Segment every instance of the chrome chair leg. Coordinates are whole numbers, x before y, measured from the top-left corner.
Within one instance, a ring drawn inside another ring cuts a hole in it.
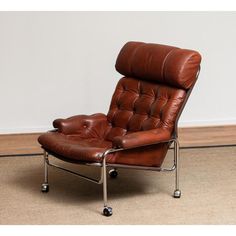
[[[103,215],[106,216],[111,216],[112,214],[112,208],[110,207],[108,207],[107,202],[107,180],[106,165],[106,159],[104,156],[103,160],[102,171],[103,187],[103,196],[104,204]]]
[[[175,169],[175,190],[173,196],[175,198],[180,198],[181,196],[181,190],[179,188],[179,143],[177,138],[175,141],[174,139],[174,163],[176,168]]]
[[[48,176],[48,154],[44,149],[44,182],[41,187],[41,191],[44,193],[48,192],[49,191]]]

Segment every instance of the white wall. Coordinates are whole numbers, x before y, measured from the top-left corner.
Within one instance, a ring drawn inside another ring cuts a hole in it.
[[[228,124],[236,123],[236,36],[236,13],[225,12],[199,13],[189,12],[185,13],[181,12],[0,12],[0,102],[1,106],[0,133],[10,133],[44,131],[50,128],[52,120],[59,117],[65,117],[77,114],[91,114],[97,112],[107,112],[111,96],[117,81],[121,76],[115,71],[114,66],[117,54],[125,42],[132,40],[168,44],[186,48],[198,50],[203,56],[202,69],[199,80],[183,114],[180,121],[181,126]]]

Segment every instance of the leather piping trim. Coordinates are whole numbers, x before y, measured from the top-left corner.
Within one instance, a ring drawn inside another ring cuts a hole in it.
[[[175,48],[170,51],[168,53],[165,57],[163,62],[162,65],[161,74],[162,80],[164,83],[165,79],[165,73],[164,73],[166,62],[168,58],[174,51],[178,50],[178,48]]]

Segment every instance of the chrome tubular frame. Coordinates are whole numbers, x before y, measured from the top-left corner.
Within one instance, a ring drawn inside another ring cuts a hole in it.
[[[174,166],[176,167],[175,172],[175,190],[173,196],[176,198],[180,198],[181,196],[181,192],[179,186],[179,142],[177,138],[174,143]]]
[[[48,158],[48,154],[44,149],[44,183],[47,184],[48,184],[48,162],[49,162]]]
[[[174,165],[176,169],[175,174],[175,189],[178,190],[179,190],[179,144],[178,140],[175,140],[174,145]]]
[[[119,168],[123,168],[139,170],[145,170],[163,172],[168,172],[176,170],[175,171],[175,186],[174,197],[179,198],[181,193],[179,189],[179,144],[178,139],[173,139],[166,141],[169,142],[174,142],[174,162],[172,168],[152,167],[138,166],[118,164],[112,164],[106,163],[106,156],[110,153],[121,151],[126,150],[124,149],[110,149],[104,152],[101,158],[103,162],[99,163],[81,163],[79,164],[90,166],[96,166],[101,168],[100,178],[99,179],[95,179],[81,174],[65,168],[50,162],[49,159],[49,154],[45,149],[44,152],[44,181],[43,185],[46,184],[48,185],[48,166],[51,166],[60,170],[62,170],[74,175],[75,175],[81,178],[97,184],[103,184],[103,196],[104,208],[108,207],[107,198],[107,174],[106,167]]]
[[[47,159],[46,164],[49,166],[62,170],[69,173],[77,176],[83,179],[85,179],[91,182],[99,184],[103,183],[103,177],[102,179],[103,175],[101,171],[101,175],[100,179],[95,179],[81,174],[68,169],[62,167],[53,163],[49,162],[49,159]],[[45,171],[45,176],[47,175]]]

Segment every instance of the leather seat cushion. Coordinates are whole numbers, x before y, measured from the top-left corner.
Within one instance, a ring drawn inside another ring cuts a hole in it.
[[[77,135],[65,135],[61,133],[57,132],[49,132],[44,134],[39,137],[39,143],[48,151],[75,161],[94,162],[101,162],[102,153],[108,149],[112,147],[112,142],[96,138],[92,138],[86,139],[81,138]]]
[[[62,159],[73,162],[85,162],[90,163],[95,162],[102,163],[102,153],[108,149],[112,148],[112,142],[108,141],[102,139],[92,138],[87,139],[81,138],[77,135],[65,135],[61,133],[57,132],[49,132],[44,134],[39,137],[39,142],[43,147],[46,150],[50,153],[57,156]],[[145,166],[155,166],[159,167],[162,163],[168,149],[168,144],[159,144],[155,145],[150,146],[121,151],[119,152],[108,154],[106,161],[107,163],[114,164],[138,165]]]

